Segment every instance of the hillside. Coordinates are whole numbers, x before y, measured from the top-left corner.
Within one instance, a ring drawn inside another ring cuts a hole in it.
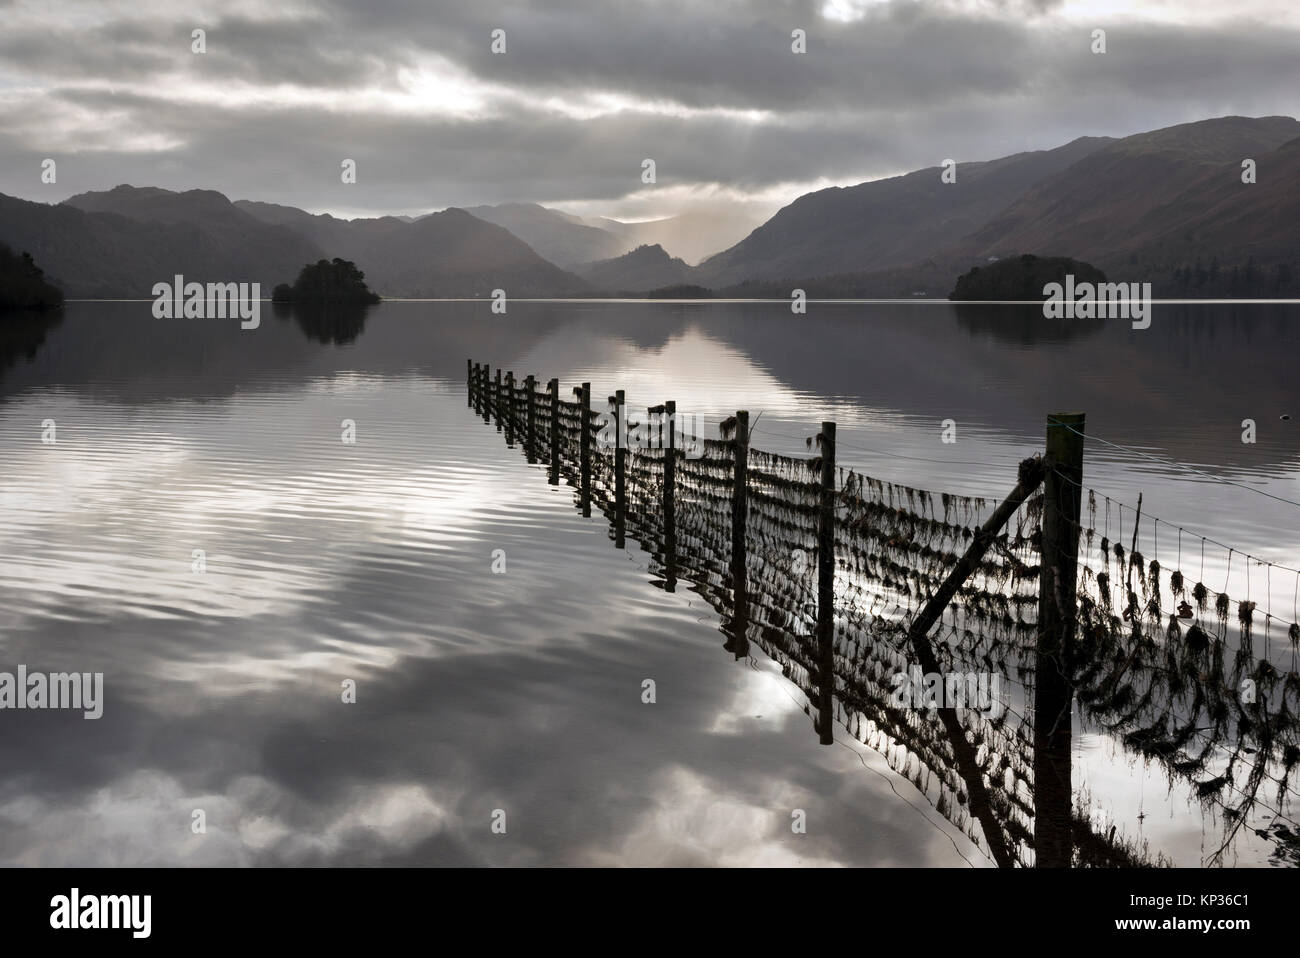
[[[846,188],[833,187],[799,197],[737,245],[704,261],[699,268],[699,280],[716,288],[754,279],[777,279],[882,270],[914,264],[952,246],[955,241],[986,224],[1037,183],[1056,174],[1110,142],[1104,138],[1083,137],[1053,150],[1017,154],[992,161],[958,163],[956,183],[943,184],[939,166]]]
[[[1139,134],[1116,141],[1029,190],[1000,215],[965,239],[960,250],[971,257],[1005,256],[1024,251],[1052,250],[1094,263],[1118,279],[1151,279],[1151,275],[1121,275],[1127,272],[1166,275],[1180,265],[1196,261],[1245,264],[1251,257],[1261,266],[1300,259],[1300,123],[1289,117],[1246,118],[1225,117]],[[1247,157],[1257,160],[1257,183],[1241,182],[1241,161]]]
[[[390,297],[439,297],[484,296],[501,287],[511,296],[551,296],[582,292],[585,283],[548,262],[508,231],[455,209],[414,220],[396,217],[345,220],[273,204],[228,201],[221,193],[197,190],[180,193],[157,189],[123,186],[107,192],[82,194],[62,205],[99,217],[116,217],[195,232],[208,251],[209,264],[194,274],[261,282],[268,293],[275,285],[297,276],[304,263],[338,257],[358,264],[374,291]],[[154,250],[151,243],[138,253],[154,280],[171,276],[168,249]]]
[[[660,245],[645,245],[622,256],[588,264],[578,268],[579,274],[598,290],[609,293],[621,292],[640,293],[691,283],[695,271],[679,258],[672,258]]]
[[[619,256],[628,250],[627,242],[607,230],[584,224],[580,219],[536,204],[512,203],[493,206],[465,207],[466,212],[480,219],[507,229],[545,259],[564,268],[571,269],[577,265]]]
[[[261,282],[267,290],[284,275],[294,275],[304,262],[321,258],[321,249],[295,233],[251,220],[239,227],[229,220],[210,229],[190,222],[141,218],[113,212],[89,212],[69,204],[51,205],[20,200],[0,195],[0,241],[16,249],[28,251],[70,298],[149,298],[154,283],[170,279],[176,272],[204,281]]]
[[[741,241],[763,222],[741,207],[723,204],[711,204],[704,209],[655,220],[627,222],[604,218],[593,219],[588,222],[620,238],[624,245],[618,252],[627,252],[644,245],[661,245],[671,256],[681,258],[686,264],[695,265]]]

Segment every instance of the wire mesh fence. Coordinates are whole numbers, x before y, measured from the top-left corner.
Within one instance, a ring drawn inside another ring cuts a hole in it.
[[[670,591],[683,582],[717,610],[728,649],[739,659],[760,648],[806,696],[805,709],[827,743],[832,721],[878,753],[1000,866],[1045,864],[1040,819],[1049,800],[1065,809],[1065,864],[1084,866],[1144,865],[1164,860],[1098,812],[1069,780],[1070,704],[1078,725],[1111,736],[1139,760],[1155,763],[1222,822],[1222,837],[1210,857],[1217,862],[1255,815],[1266,812],[1272,841],[1295,841],[1291,809],[1300,687],[1295,665],[1300,628],[1269,609],[1216,592],[1172,562],[1168,569],[1135,548],[1141,518],[1132,518],[1130,545],[1112,539],[1110,503],[1044,458],[1056,482],[1074,486],[1079,518],[1063,517],[1077,546],[1077,572],[1068,597],[1046,597],[1068,613],[1067,643],[1047,650],[1040,621],[1044,592],[1044,485],[998,507],[995,499],[934,492],[892,483],[834,463],[834,424],[808,440],[808,457],[777,455],[750,447],[746,413],[720,423],[718,438],[682,435],[670,404],[632,411],[618,394],[594,409],[586,383],[564,398],[555,379],[542,390],[471,362],[467,368],[471,406],[522,446],[530,461],[549,465],[550,481],[572,485],[579,508],[604,515],[615,543],[637,542],[655,579]],[[1034,783],[1049,746],[1034,717],[1044,713],[1040,674],[1065,689],[1064,795]],[[932,620],[927,613],[946,583],[957,585]],[[1289,659],[1276,651],[1276,636],[1290,646]]]

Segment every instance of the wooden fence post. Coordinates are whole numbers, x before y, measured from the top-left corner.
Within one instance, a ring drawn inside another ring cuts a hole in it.
[[[503,414],[504,410],[503,403],[502,370],[498,367],[495,372],[495,385],[492,402],[493,412],[496,422],[497,431],[502,432],[504,420]]]
[[[505,436],[508,448],[513,448],[514,442],[516,413],[515,380],[513,371],[507,371],[506,376],[505,415]]]
[[[560,433],[559,396],[559,378],[553,378],[548,382],[550,401],[550,484],[558,486],[559,478],[559,437]]]
[[[1083,440],[1085,418],[1084,414],[1055,414],[1047,416],[1046,465],[1041,543],[1041,564],[1034,708],[1034,842],[1036,867],[1068,868],[1072,861],[1072,689],[1071,672],[1076,616],[1077,565],[1082,497]]]
[[[525,388],[527,397],[526,412],[526,428],[525,451],[528,462],[533,464],[536,460],[536,430],[535,413],[536,399],[535,390],[536,382],[535,375],[531,374],[525,378]]]
[[[625,425],[625,414],[624,410],[625,392],[621,389],[616,391],[614,399],[615,403],[616,444],[615,453],[615,543],[617,548],[623,548],[625,544],[625,517],[626,499],[624,431]]]
[[[664,404],[664,418],[668,429],[667,443],[664,447],[663,502],[664,521],[665,589],[669,592],[674,592],[676,583],[676,540],[675,497],[676,433],[675,424],[676,402],[671,400]],[[661,437],[663,425],[661,420]]]
[[[733,467],[731,567],[733,608],[730,641],[727,647],[738,660],[748,655],[748,603],[746,533],[747,517],[747,471],[749,440],[749,419],[747,410],[740,410],[735,413],[735,431]]]
[[[474,405],[475,381],[474,378],[474,365],[472,359],[467,358],[467,406],[471,409]]]
[[[834,669],[834,589],[835,567],[834,553],[836,426],[835,422],[823,422],[821,428],[821,474],[818,531],[818,611],[817,628],[818,650],[818,728],[820,745],[833,745],[833,699],[835,686]]]
[[[591,471],[590,450],[591,440],[590,399],[591,387],[589,382],[581,383],[580,408],[580,500],[583,517],[590,517],[590,487]]]

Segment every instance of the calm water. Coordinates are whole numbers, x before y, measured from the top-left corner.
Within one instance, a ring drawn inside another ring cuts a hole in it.
[[[0,712],[0,862],[19,864],[704,864],[989,865],[985,857],[874,753],[843,733],[835,747],[819,747],[797,689],[761,656],[737,664],[723,649],[715,613],[694,594],[651,588],[637,544],[615,551],[600,520],[575,513],[570,488],[553,486],[465,406],[466,358],[573,385],[587,379],[599,399],[623,387],[632,406],[671,400],[713,422],[747,407],[757,447],[797,454],[822,419],[838,422],[841,460],[878,477],[942,491],[1000,497],[1014,484],[1016,462],[1041,448],[1047,412],[1086,411],[1089,432],[1128,450],[1089,441],[1084,482],[1114,501],[1111,531],[1132,535],[1132,504],[1144,494],[1139,551],[1197,575],[1203,534],[1239,551],[1207,545],[1203,579],[1271,609],[1270,661],[1294,669],[1284,624],[1293,621],[1297,576],[1241,557],[1300,568],[1300,508],[1259,493],[1300,501],[1300,314],[1281,307],[1156,307],[1153,325],[1048,323],[1029,310],[959,312],[946,304],[814,305],[804,318],[777,304],[513,304],[503,318],[483,304],[391,303],[325,329],[264,311],[260,330],[240,331],[237,321],[153,320],[149,303],[72,303],[57,324],[11,323],[0,340],[0,669],[104,671],[104,718],[54,711]],[[1215,825],[1163,777],[1097,735],[1083,735],[1075,752],[1083,786],[1124,829],[1184,865],[1215,849]],[[1270,846],[1246,836],[1232,862],[1264,865]],[[791,810],[807,812],[807,834],[791,833]],[[657,703],[641,703],[643,679],[657,682]],[[357,682],[356,704],[340,702],[343,681]],[[205,811],[207,834],[191,833],[193,810]],[[494,809],[506,811],[506,835],[491,832]],[[355,421],[356,444],[341,442],[341,421]],[[1257,422],[1257,442],[1240,441],[1246,418]],[[943,420],[955,421],[957,442],[941,442]],[[507,573],[491,574],[496,549],[505,550]],[[1155,460],[1174,459],[1236,486]],[[192,572],[193,550],[205,550],[206,572]],[[41,442],[45,421],[54,420],[57,442]]]

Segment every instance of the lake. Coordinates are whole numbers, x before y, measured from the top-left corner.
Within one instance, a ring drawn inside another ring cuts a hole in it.
[[[484,302],[390,302],[330,323],[264,310],[260,329],[242,331],[237,320],[154,320],[149,302],[72,302],[54,322],[25,318],[0,327],[0,668],[104,673],[103,717],[89,722],[74,710],[0,712],[0,862],[22,865],[992,865],[986,854],[878,754],[840,728],[833,747],[819,747],[800,690],[760,651],[739,662],[724,650],[718,614],[694,591],[658,589],[635,542],[615,550],[603,516],[576,511],[573,496],[466,406],[466,359],[561,382],[561,395],[589,380],[595,405],[619,388],[640,409],[670,399],[712,425],[747,408],[755,448],[802,457],[823,419],[838,424],[838,462],[885,481],[998,500],[1013,487],[1019,461],[1042,449],[1048,413],[1087,413],[1084,485],[1096,491],[1096,529],[1128,544],[1140,492],[1139,551],[1259,607],[1254,649],[1282,673],[1297,668],[1286,626],[1295,621],[1300,545],[1300,314],[1294,306],[1155,305],[1149,330],[1118,322],[1047,321],[1031,307],[958,308],[946,303],[812,303],[804,317],[780,303],[516,302],[500,317]],[[1218,846],[1218,817],[1101,729],[1080,729],[1074,741],[1077,784],[1125,835],[1179,865],[1201,865]],[[1288,789],[1232,841],[1226,864],[1269,865],[1276,845],[1255,832],[1295,817]],[[642,702],[644,680],[654,679],[656,701]]]

